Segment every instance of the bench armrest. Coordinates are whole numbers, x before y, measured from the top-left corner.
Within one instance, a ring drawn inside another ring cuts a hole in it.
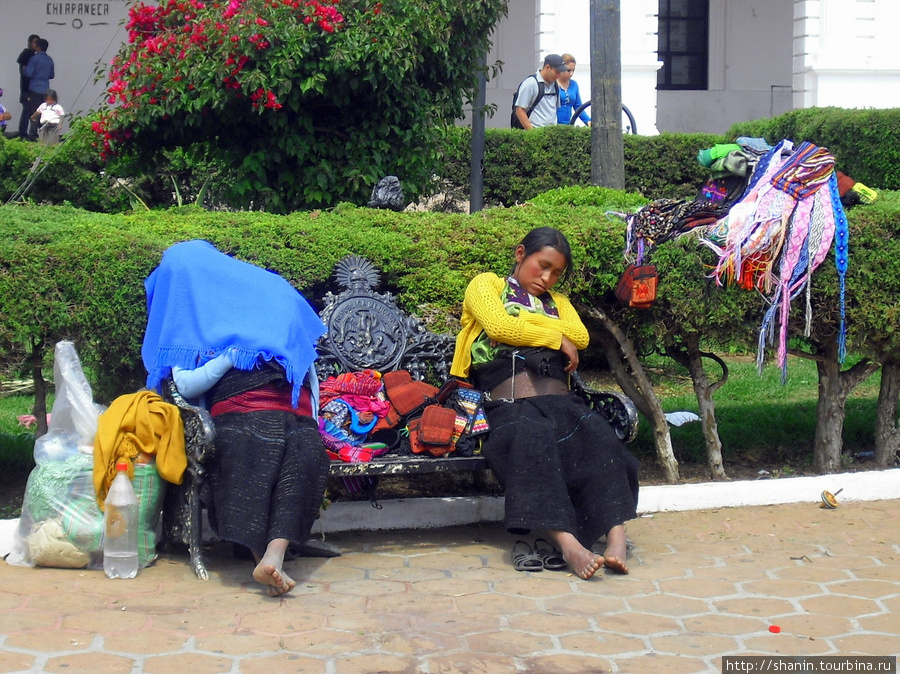
[[[177,389],[173,380],[170,376],[165,383],[167,400],[179,408],[184,426],[185,445],[189,461],[201,464],[207,461],[213,452],[215,431],[212,417],[206,409],[189,404]]]
[[[588,406],[603,415],[607,420],[620,440],[626,443],[630,442],[637,436],[638,420],[638,412],[632,400],[621,393],[613,391],[598,391],[586,384],[576,371],[572,376],[576,391],[585,401]]]

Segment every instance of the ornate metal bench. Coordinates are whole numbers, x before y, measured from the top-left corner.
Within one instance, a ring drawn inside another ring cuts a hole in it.
[[[321,379],[344,372],[372,369],[384,372],[405,368],[415,379],[429,379],[438,384],[448,379],[455,341],[454,336],[431,333],[420,319],[403,312],[390,292],[376,292],[380,282],[378,270],[365,258],[350,254],[336,265],[334,278],[341,291],[326,294],[320,315],[328,330],[318,344],[317,373]],[[189,460],[188,474],[183,485],[168,490],[164,512],[163,541],[187,544],[194,573],[204,581],[208,576],[202,558],[202,507],[205,476],[204,460],[212,453],[214,430],[212,421],[206,411],[189,405],[179,394],[170,379],[167,392],[171,401],[182,409]],[[479,470],[488,468],[483,456],[432,456],[387,454],[365,463],[331,462],[330,475],[339,477],[400,475]],[[594,391],[576,374],[573,378],[576,388],[590,406],[605,415],[622,441],[629,442],[637,433],[637,411],[630,399],[620,393]]]

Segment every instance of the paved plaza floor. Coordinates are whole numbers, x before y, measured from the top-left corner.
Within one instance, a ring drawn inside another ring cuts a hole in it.
[[[900,500],[850,502],[830,511],[808,503],[649,514],[628,524],[631,575],[602,575],[586,582],[566,572],[516,573],[509,564],[513,538],[498,523],[439,529],[328,534],[326,541],[343,549],[342,557],[296,559],[285,568],[299,582],[295,592],[282,598],[268,598],[250,578],[251,563],[233,558],[228,545],[215,546],[207,554],[212,579],[203,583],[192,575],[186,556],[164,556],[133,580],[108,580],[101,571],[21,568],[0,563],[0,672],[267,672],[351,673],[356,672],[719,672],[723,655],[897,655],[900,650]]]

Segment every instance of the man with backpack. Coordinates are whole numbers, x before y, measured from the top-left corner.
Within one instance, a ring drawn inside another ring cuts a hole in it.
[[[557,109],[559,105],[559,91],[556,82],[560,72],[567,72],[569,69],[559,54],[550,54],[544,60],[542,68],[535,74],[529,76],[520,84],[514,97],[511,118],[511,128],[527,129],[557,124]]]

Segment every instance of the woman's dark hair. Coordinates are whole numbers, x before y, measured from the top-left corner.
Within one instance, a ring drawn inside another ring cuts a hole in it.
[[[553,248],[563,255],[566,261],[566,268],[560,280],[564,284],[569,276],[572,265],[572,254],[569,242],[563,233],[556,229],[548,227],[540,227],[532,230],[523,238],[519,245],[524,246],[525,258],[540,251],[545,247]]]

